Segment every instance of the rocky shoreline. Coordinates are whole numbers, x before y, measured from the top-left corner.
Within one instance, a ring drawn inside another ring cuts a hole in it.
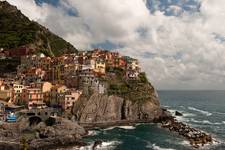
[[[47,122],[39,122],[38,124],[31,126],[29,125],[29,121],[25,119],[25,118],[18,122],[14,123],[5,123],[1,125],[0,126],[0,149],[7,150],[18,150],[22,149],[27,150],[27,149],[32,150],[44,150],[61,147],[70,146],[77,146],[79,147],[88,145],[86,143],[82,141],[82,137],[88,134],[88,133],[84,128],[80,126],[75,122],[73,122],[67,119],[58,117],[59,118],[54,118],[55,120],[55,124],[50,126],[45,123]]]
[[[198,148],[207,144],[213,144],[214,141],[211,135],[197,129],[191,127],[183,123],[176,120],[170,113],[165,110],[163,110],[160,116],[154,119],[142,120],[122,120],[109,122],[87,123],[81,122],[77,123],[67,119],[63,118],[56,118],[55,124],[51,126],[47,126],[43,121],[34,126],[30,127],[25,119],[16,123],[11,123],[0,125],[0,149],[9,150],[25,149],[34,150],[45,150],[59,148],[75,147],[79,147],[90,146],[82,140],[83,137],[88,136],[88,130],[98,128],[106,128],[114,126],[133,126],[139,123],[157,123],[161,124],[161,127],[167,129],[172,132],[175,132],[187,139],[194,148]],[[103,141],[95,141],[92,149],[94,150],[97,146],[102,144]]]
[[[165,110],[163,111],[169,115],[164,115],[159,121],[161,125],[162,128],[165,128],[172,132],[175,132],[182,136],[190,142],[190,146],[191,145],[195,148],[200,148],[202,145],[202,147],[207,144],[212,144],[217,141],[215,141],[210,134],[208,134],[205,132],[195,128],[191,127],[188,125],[184,123],[178,121],[174,116],[170,115],[170,113]],[[182,114],[181,113],[176,111],[176,115],[178,116],[182,116]]]

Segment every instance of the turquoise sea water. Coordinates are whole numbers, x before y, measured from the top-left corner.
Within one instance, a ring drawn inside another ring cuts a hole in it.
[[[184,116],[176,118],[179,120],[185,122],[193,127],[195,127],[212,134],[214,138],[220,142],[220,144],[208,145],[200,149],[219,150],[225,150],[225,91],[159,91],[160,101],[162,106],[168,109],[169,111],[174,112],[174,110],[178,110],[184,114]],[[92,144],[96,140],[102,140],[103,142],[102,147],[97,148],[101,150],[106,150],[110,149],[114,150],[187,150],[192,149],[186,140],[180,136],[176,134],[170,132],[165,129],[161,129],[158,125],[154,124],[141,124],[134,126],[130,126],[114,127],[103,130],[102,129],[98,129],[91,131],[92,135],[84,140]],[[90,147],[84,147],[80,149],[90,149]]]

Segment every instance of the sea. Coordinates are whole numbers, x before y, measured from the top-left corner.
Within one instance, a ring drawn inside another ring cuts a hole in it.
[[[175,117],[180,121],[186,123],[191,126],[204,131],[212,135],[213,137],[218,143],[213,144],[202,147],[199,149],[208,150],[225,150],[225,91],[158,91],[160,99],[161,106],[168,109],[171,113],[175,113],[176,110],[184,114],[180,117]],[[93,145],[94,141],[99,140],[103,141],[102,146],[98,146],[96,150],[190,150],[195,149],[190,146],[189,142],[182,137],[175,133],[170,132],[166,129],[162,129],[159,125],[150,123],[151,124],[138,124],[134,126],[118,126],[112,127],[105,129],[98,129],[89,131],[90,136],[86,137],[85,141]],[[90,146],[78,148],[82,150],[88,150],[92,147]]]

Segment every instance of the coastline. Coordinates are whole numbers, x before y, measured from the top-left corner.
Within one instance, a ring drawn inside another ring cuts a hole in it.
[[[189,141],[191,145],[195,148],[199,148],[207,144],[212,144],[213,140],[210,135],[206,134],[202,131],[200,132],[200,130],[192,128],[185,124],[181,122],[177,122],[174,116],[173,116],[168,112],[164,109],[163,112],[158,118],[146,120],[122,120],[109,122],[105,122],[89,123],[80,122],[77,124],[85,129],[85,133],[83,135],[79,135],[74,132],[75,130],[72,133],[70,130],[66,129],[64,134],[53,137],[32,139],[34,140],[30,141],[25,141],[24,143],[20,141],[14,142],[6,142],[0,141],[0,149],[13,150],[22,149],[25,147],[30,147],[28,148],[32,150],[45,149],[63,148],[74,147],[78,147],[88,146],[89,144],[85,142],[84,142],[82,138],[89,136],[88,134],[88,130],[99,128],[103,129],[111,127],[120,126],[134,126],[140,123],[152,123],[161,124],[161,128],[167,128],[169,132],[176,132],[182,137],[183,137]],[[197,132],[198,134],[202,134],[206,137],[198,137],[197,141],[196,138],[187,138],[187,134],[184,134],[183,126],[184,126],[190,130],[187,131],[193,130]],[[95,147],[102,144],[102,141],[95,141]],[[62,130],[61,128],[57,128],[54,132],[58,132],[57,130]],[[168,122],[174,122],[169,124],[168,123]],[[198,139],[203,138],[200,140]]]

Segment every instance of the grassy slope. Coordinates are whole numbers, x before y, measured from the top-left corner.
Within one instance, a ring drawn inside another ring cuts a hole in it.
[[[117,69],[115,68],[112,72],[116,73],[114,77],[110,77],[105,81],[109,84],[108,93],[109,95],[114,94],[115,94],[130,100],[134,102],[140,102],[148,100],[150,100],[153,93],[154,93],[154,89],[150,83],[148,81],[145,75],[145,73],[140,73],[139,78],[139,80],[131,81],[126,81],[124,78],[124,71],[121,69]]]
[[[45,52],[46,54],[50,55],[54,54],[56,56],[60,55],[64,53],[72,52],[77,51],[72,45],[56,35],[50,32],[49,30],[35,22],[31,21],[18,10],[13,6],[6,2],[0,2],[0,48],[3,48],[8,49],[26,45],[30,46],[31,45],[39,51]]]

